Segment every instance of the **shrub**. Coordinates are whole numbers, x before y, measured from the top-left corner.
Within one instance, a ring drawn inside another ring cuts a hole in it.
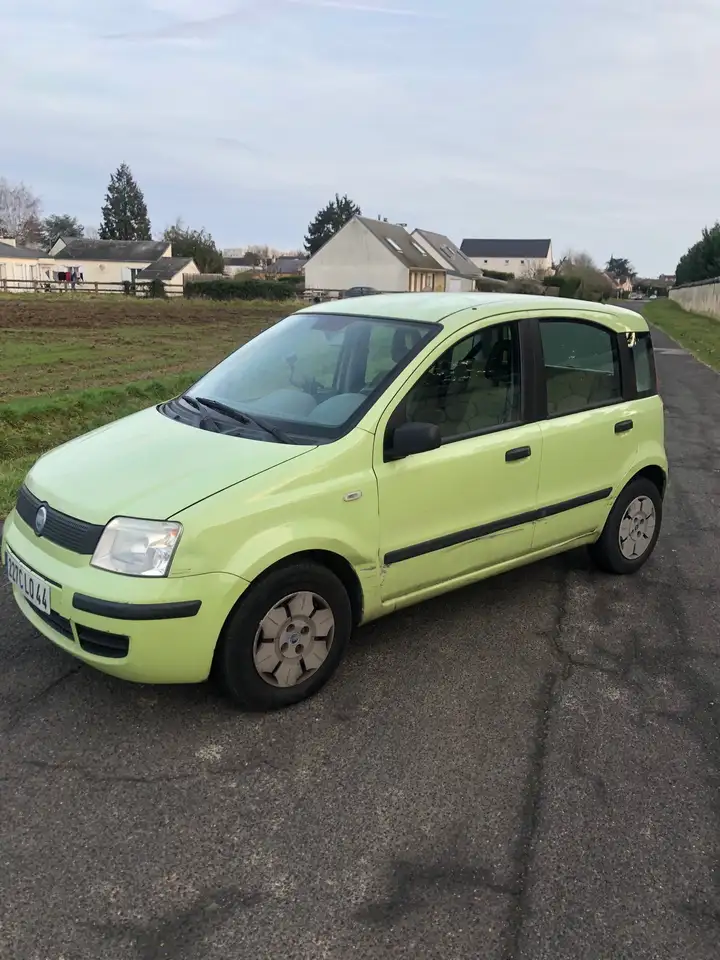
[[[195,297],[218,300],[262,300],[281,301],[294,299],[297,292],[293,285],[274,280],[241,280],[220,279],[204,281],[188,281],[185,285],[185,297],[191,298]]]
[[[506,288],[507,292],[535,295],[544,295],[546,290],[541,282],[528,278],[519,278],[509,282]]]
[[[164,282],[156,277],[148,285],[146,292],[146,296],[149,298],[167,298],[167,294]]]
[[[484,276],[491,279],[506,281],[515,280],[515,274],[511,272],[506,272],[482,269]]]

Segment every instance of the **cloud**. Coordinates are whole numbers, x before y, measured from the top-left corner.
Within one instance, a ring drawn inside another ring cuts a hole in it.
[[[337,191],[349,193],[368,213],[445,232],[457,240],[469,235],[552,236],[555,248],[587,248],[599,261],[612,253],[630,257],[642,273],[667,272],[720,208],[720,189],[715,170],[720,138],[715,121],[720,105],[715,63],[720,36],[715,0],[546,0],[545,4],[482,5],[482,29],[436,28],[439,15],[464,26],[478,16],[479,0],[292,0],[123,0],[124,18],[136,40],[153,39],[153,46],[103,40],[119,23],[110,5],[78,0],[71,20],[59,10],[38,16],[24,0],[10,0],[3,22],[5,72],[13,78],[13,96],[0,100],[3,153],[0,175],[30,182],[42,195],[48,212],[67,209],[89,223],[96,222],[110,171],[126,159],[145,191],[153,220],[162,225],[179,215],[205,225],[227,247],[253,241],[295,246],[313,213]]]
[[[170,21],[151,29],[123,31],[105,34],[104,38],[109,40],[150,41],[166,41],[213,36],[223,29],[238,24],[250,25],[254,21],[280,16],[289,9],[295,8],[377,16],[423,20],[447,20],[447,15],[437,11],[348,0],[246,0],[241,5],[215,0],[203,17],[195,16],[197,7],[182,0],[158,0],[153,5],[154,10],[175,15]]]

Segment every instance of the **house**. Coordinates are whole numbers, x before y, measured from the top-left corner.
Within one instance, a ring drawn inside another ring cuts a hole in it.
[[[279,276],[288,276],[302,274],[304,268],[307,262],[307,257],[278,256],[274,262],[268,268],[268,273]]]
[[[482,271],[446,236],[426,230],[417,229],[412,232],[412,238],[443,267],[446,272],[446,290],[452,292],[467,292],[476,290],[476,281],[482,279]]]
[[[239,273],[259,271],[262,267],[262,259],[257,253],[246,253],[240,256],[223,255],[225,275],[232,277]]]
[[[199,276],[200,271],[192,258],[182,257],[163,256],[136,274],[135,280],[137,285],[148,283],[158,280],[171,287],[175,287],[176,291],[168,290],[169,293],[181,293],[184,285],[188,278]]]
[[[66,238],[60,237],[51,248],[47,256],[54,258],[56,272],[64,273],[74,271],[85,283],[118,284],[128,281],[134,281],[139,273],[162,257],[172,257],[172,245],[164,241],[141,241],[97,240],[85,238]]]
[[[38,250],[19,246],[14,238],[0,238],[0,289],[4,288],[14,292],[20,292],[24,289],[29,289],[30,284],[52,281],[55,264],[53,259]],[[3,281],[10,281],[9,285]]]
[[[544,271],[551,272],[553,267],[552,244],[551,239],[466,239],[461,242],[460,250],[478,267],[484,271],[496,271],[514,274],[516,278],[534,275]]]
[[[355,287],[369,287],[382,292],[427,291],[445,290],[446,269],[401,225],[355,216],[338,231],[324,246],[308,259],[305,265],[305,290],[342,291]]]

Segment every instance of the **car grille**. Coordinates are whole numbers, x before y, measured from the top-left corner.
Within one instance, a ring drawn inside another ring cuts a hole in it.
[[[74,641],[71,621],[63,617],[54,611],[47,613],[31,605],[32,612],[46,623],[58,633],[70,640]]]
[[[117,659],[127,657],[129,650],[129,637],[110,633],[85,626],[76,623],[76,628],[80,645],[83,650],[93,655]]]
[[[102,534],[104,527],[73,518],[47,505],[47,519],[41,537],[72,552],[83,555],[92,555]],[[20,490],[16,504],[17,514],[34,530],[35,517],[39,508],[43,503],[24,486]]]

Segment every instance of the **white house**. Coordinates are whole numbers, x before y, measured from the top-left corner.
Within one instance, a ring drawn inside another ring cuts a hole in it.
[[[137,285],[148,284],[156,280],[162,281],[167,288],[169,294],[182,295],[182,288],[187,280],[195,276],[199,275],[200,271],[192,258],[164,256],[136,274],[135,280]]]
[[[96,240],[84,238],[61,238],[53,244],[47,255],[55,260],[54,270],[60,273],[75,272],[85,283],[118,284],[127,281],[134,281],[139,273],[161,258],[172,256],[172,245],[164,241],[140,241]]]
[[[21,292],[30,288],[30,284],[52,281],[55,264],[54,260],[39,250],[18,246],[14,238],[0,238],[0,290],[5,289],[11,292]]]
[[[443,267],[446,272],[446,282],[445,289],[450,292],[468,292],[476,289],[476,281],[482,279],[482,271],[446,236],[426,230],[417,229],[412,232],[412,238]]]
[[[552,243],[550,239],[464,239],[459,249],[478,267],[484,271],[496,271],[514,274],[516,278],[535,275],[539,271],[551,272],[553,264]]]
[[[370,287],[380,292],[445,290],[446,271],[430,253],[400,225],[362,217],[356,215],[318,251],[306,261],[304,270],[306,290],[343,291],[356,286]]]

